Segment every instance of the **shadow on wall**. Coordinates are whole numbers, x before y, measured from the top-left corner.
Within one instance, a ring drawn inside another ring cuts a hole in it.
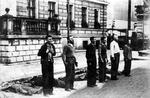
[[[133,69],[131,75],[132,75],[131,77],[127,77],[121,76],[120,75],[119,80],[115,81],[110,80],[103,85],[102,88],[100,85],[99,87],[100,82],[98,85],[98,86],[93,88],[87,87],[86,87],[82,89],[78,90],[69,96],[68,98],[99,98],[150,98],[150,94],[149,96],[150,90],[150,77],[148,76],[150,73],[150,69],[136,68],[138,69]]]

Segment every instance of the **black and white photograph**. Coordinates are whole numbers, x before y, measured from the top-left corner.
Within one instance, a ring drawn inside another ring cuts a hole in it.
[[[150,0],[0,0],[0,98],[150,98]]]

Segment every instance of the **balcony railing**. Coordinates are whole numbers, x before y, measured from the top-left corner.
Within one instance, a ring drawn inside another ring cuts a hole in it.
[[[60,36],[60,22],[62,22],[58,19],[58,15],[56,14],[55,13],[54,17],[46,19],[38,19],[23,17],[13,17],[13,16],[9,14],[9,10],[11,9],[7,8],[5,10],[6,12],[7,13],[1,16],[0,17],[0,37],[3,38],[19,38],[17,37],[21,38],[24,37],[22,38],[29,37],[34,37],[32,36],[36,37],[40,36],[41,38],[41,35],[46,35],[51,34],[55,36],[56,34],[57,38],[59,34]],[[36,35],[38,36],[33,36]]]
[[[17,35],[44,35],[48,34],[48,18],[47,20],[45,19],[34,19],[30,18],[16,17],[10,17],[12,18],[6,17],[7,18],[0,17],[0,35],[2,36]],[[9,22],[10,20],[11,22],[11,23]],[[10,29],[11,27],[11,31]]]
[[[43,35],[47,34],[48,30],[48,20],[42,19],[35,19],[27,18],[17,17],[13,17],[13,30],[12,35]]]

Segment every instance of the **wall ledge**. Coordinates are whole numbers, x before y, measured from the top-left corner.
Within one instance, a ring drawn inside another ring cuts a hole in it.
[[[35,39],[33,38],[37,39],[38,38],[43,39],[47,36],[45,35],[0,35],[0,39],[30,39],[28,38]],[[62,38],[62,36],[60,35],[52,35],[53,38]]]

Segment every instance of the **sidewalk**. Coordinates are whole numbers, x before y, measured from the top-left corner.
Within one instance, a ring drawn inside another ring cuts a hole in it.
[[[30,77],[38,75],[39,75],[43,74],[41,72],[41,67],[40,60],[36,60],[38,61],[27,62],[23,62],[10,64],[5,65],[7,64],[0,64],[0,83],[7,81],[15,80],[18,79],[23,78]],[[55,75],[65,71],[65,68],[61,57],[57,57],[55,58],[54,59],[54,71]],[[79,64],[78,68],[85,67],[86,65],[85,51],[83,50],[84,51],[79,51],[75,53],[75,54],[77,58],[77,60]]]
[[[41,75],[41,65],[39,60],[37,61],[30,62],[24,63],[26,62],[22,63],[16,63],[7,65],[3,64],[0,64],[0,83],[7,81],[15,80],[17,79],[30,77],[38,75]],[[65,70],[65,68],[61,57],[57,57],[55,58],[54,59],[54,70],[55,76],[53,77],[58,77],[56,76],[60,74],[58,73],[63,73]],[[75,54],[76,57],[78,62],[78,68],[88,67],[87,66],[85,54],[85,50],[81,50],[83,51],[77,51]],[[134,51],[133,53],[133,57],[134,57],[138,58],[139,56],[138,57],[138,52]],[[123,61],[123,55],[121,50],[121,53],[120,60]],[[108,60],[109,58],[110,53],[108,50]]]

